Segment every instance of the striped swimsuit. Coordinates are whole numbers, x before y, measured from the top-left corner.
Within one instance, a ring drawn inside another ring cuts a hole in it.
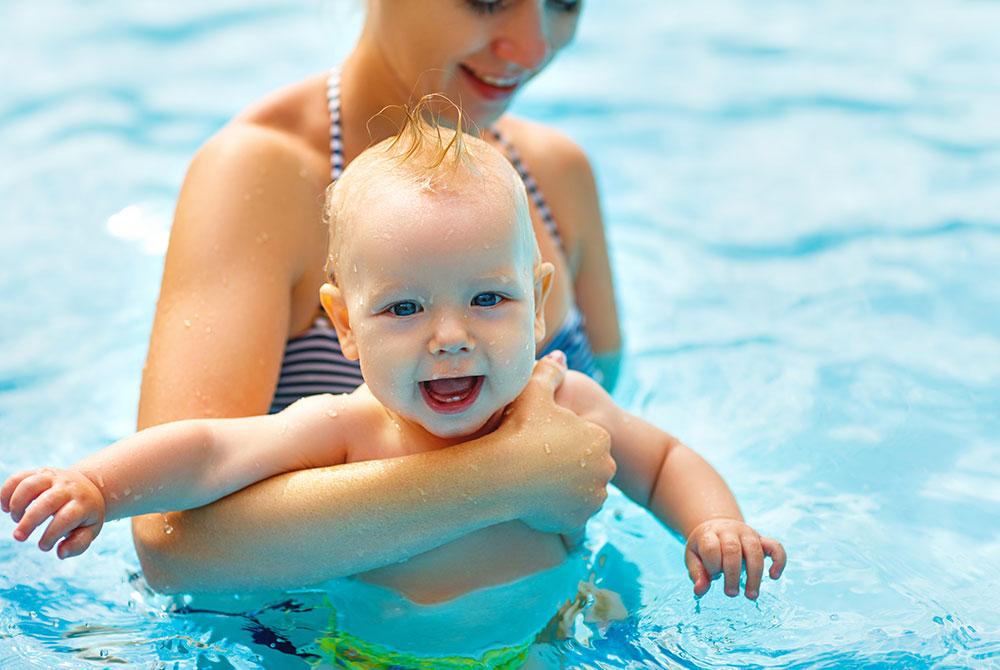
[[[270,410],[271,414],[280,411],[302,397],[323,393],[350,393],[363,383],[359,362],[345,359],[335,331],[325,316],[318,316],[312,327],[287,342],[278,382]],[[583,317],[576,305],[572,304],[561,328],[552,339],[537,355],[541,357],[557,348],[566,354],[568,366],[592,376],[597,372],[594,357],[584,329]],[[562,242],[551,213],[537,184],[523,164],[516,150],[494,127],[492,133],[523,180],[527,190],[549,233],[562,250]],[[331,119],[331,171],[334,182],[340,175],[344,167],[340,114],[339,70],[334,69],[328,79],[328,102]]]

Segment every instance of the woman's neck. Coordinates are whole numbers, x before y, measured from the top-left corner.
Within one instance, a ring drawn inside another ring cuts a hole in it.
[[[341,66],[341,121],[345,143],[345,158],[349,161],[368,146],[379,142],[397,133],[403,118],[400,108],[413,100],[412,84],[400,80],[394,70],[386,60],[373,39],[363,33],[354,49]]]

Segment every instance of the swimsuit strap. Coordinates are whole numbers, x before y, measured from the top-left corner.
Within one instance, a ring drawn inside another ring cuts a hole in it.
[[[488,130],[500,145],[509,160],[524,182],[527,191],[541,217],[548,231],[565,255],[566,250],[550,209],[535,179],[528,170],[515,147],[500,131],[495,125]]]
[[[340,79],[340,67],[336,66],[331,69],[327,79],[327,98],[330,117],[330,144],[331,166],[331,177],[334,182],[341,176],[344,166],[343,146],[341,122]]]

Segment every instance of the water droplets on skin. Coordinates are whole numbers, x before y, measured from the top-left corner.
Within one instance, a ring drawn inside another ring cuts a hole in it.
[[[163,522],[163,529],[165,534],[171,534],[175,530],[169,522],[166,513],[161,513],[161,517]]]
[[[191,320],[187,319],[186,318],[183,322],[183,323],[186,328],[190,328],[192,325],[192,324]]]
[[[544,450],[546,454],[551,454],[552,452],[551,448],[549,443],[544,443]]]
[[[427,494],[426,490],[422,488],[418,488],[418,490],[420,494],[422,497],[426,497],[428,495]]]
[[[581,468],[585,468],[586,466],[586,461],[585,459],[581,459],[579,463]]]
[[[328,410],[326,413],[327,416],[331,418],[337,418],[339,413],[335,410]]]
[[[98,487],[102,489],[105,487],[105,483],[102,475],[101,474],[97,474],[96,476],[97,482]]]

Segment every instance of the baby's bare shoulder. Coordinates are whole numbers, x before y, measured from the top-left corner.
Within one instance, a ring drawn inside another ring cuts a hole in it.
[[[378,407],[367,388],[363,386],[351,394],[319,394],[301,398],[278,414],[267,418],[274,421],[281,435],[280,442],[292,441],[299,460],[297,469],[304,469],[331,466],[371,458],[358,451],[377,448],[377,435],[384,435],[386,431],[377,429],[385,420],[384,412],[377,412]]]
[[[574,370],[568,370],[565,379],[556,391],[555,396],[556,403],[572,411],[581,417],[606,428],[609,424],[621,411],[610,396],[597,381],[586,375]]]

